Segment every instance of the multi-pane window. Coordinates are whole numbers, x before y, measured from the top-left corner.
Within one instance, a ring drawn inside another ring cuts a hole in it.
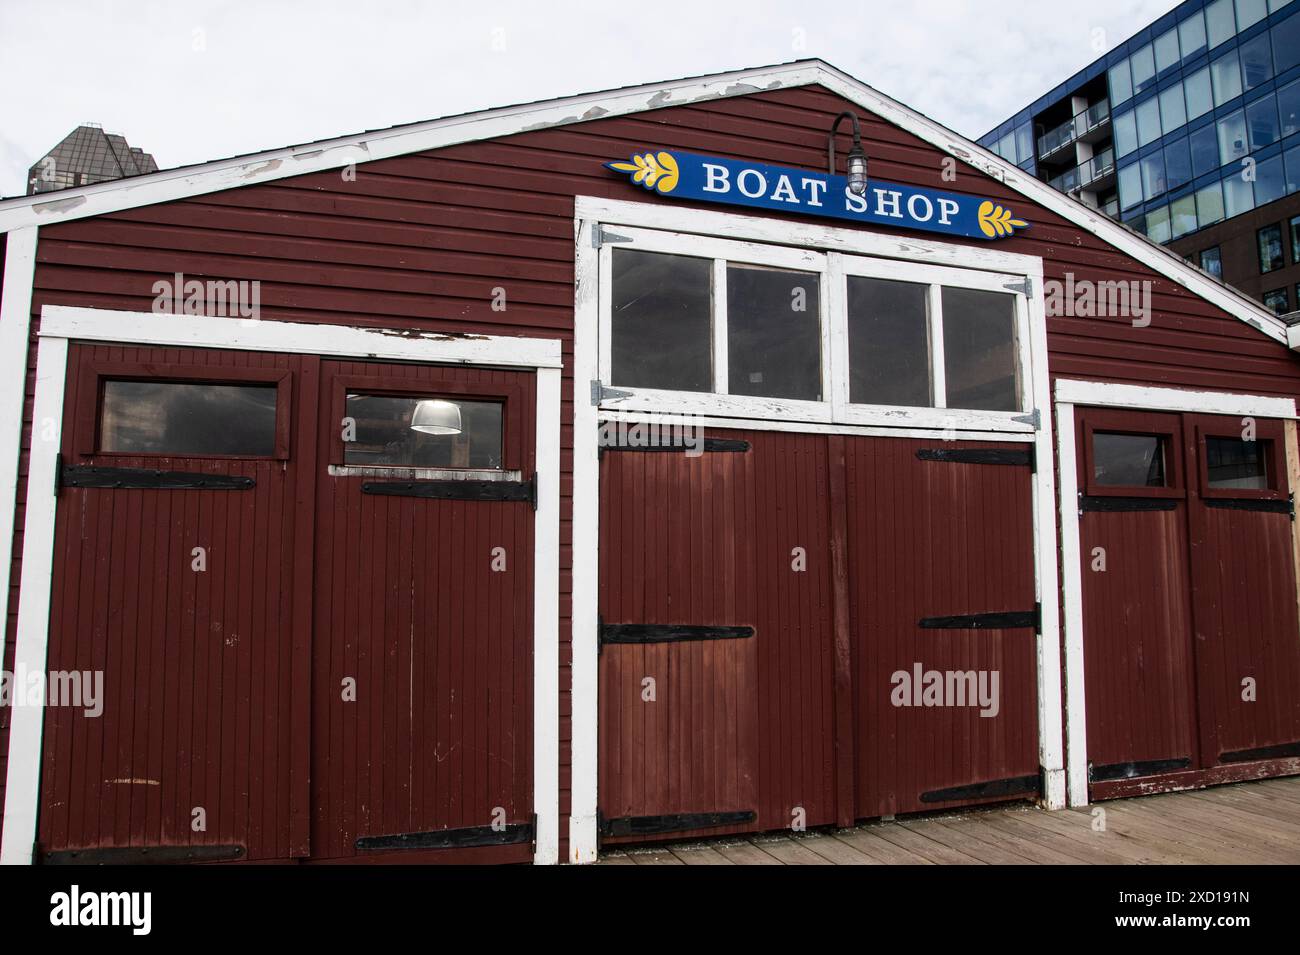
[[[610,276],[601,356],[602,379],[642,401],[702,412],[734,413],[752,408],[746,401],[764,399],[763,414],[784,410],[806,420],[850,420],[895,413],[891,409],[936,409],[924,419],[940,427],[946,409],[983,413],[994,427],[1004,427],[995,416],[1023,411],[1027,305],[1014,276],[998,273],[619,227],[620,242],[610,244],[601,272]]]
[[[1257,244],[1260,268],[1261,273],[1267,273],[1283,267],[1284,261],[1282,242],[1282,233],[1280,225],[1274,224],[1262,228],[1257,231]]]

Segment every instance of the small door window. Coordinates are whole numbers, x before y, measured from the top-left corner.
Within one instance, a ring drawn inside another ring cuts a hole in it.
[[[1207,484],[1208,488],[1266,490],[1270,488],[1268,455],[1271,451],[1271,442],[1264,440],[1245,441],[1239,438],[1206,436],[1205,441]]]
[[[1100,486],[1168,487],[1166,472],[1166,439],[1163,435],[1141,434],[1095,431],[1093,435],[1093,458],[1094,482]]]
[[[847,279],[847,294],[850,385],[849,400],[853,403],[922,407],[933,406],[928,315],[929,285],[852,275]]]
[[[458,397],[410,396],[350,392],[346,395],[343,433],[344,463],[348,465],[385,467],[502,469],[504,404],[500,401],[470,400]]]
[[[277,445],[277,386],[273,384],[223,384],[204,382],[114,380],[103,380],[98,427],[99,451],[109,453],[184,456],[274,456]]]

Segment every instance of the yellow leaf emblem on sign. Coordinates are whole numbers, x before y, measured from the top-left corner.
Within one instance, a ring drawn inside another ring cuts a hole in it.
[[[669,152],[661,151],[656,154],[649,152],[631,157],[631,161],[613,162],[606,164],[611,169],[632,174],[632,181],[641,185],[645,188],[663,193],[670,193],[679,183],[679,169],[676,159]]]
[[[989,238],[1004,237],[1013,234],[1015,228],[1028,226],[1028,222],[1013,218],[1010,210],[999,205],[990,200],[985,200],[980,205],[977,212],[978,225],[983,234]]]

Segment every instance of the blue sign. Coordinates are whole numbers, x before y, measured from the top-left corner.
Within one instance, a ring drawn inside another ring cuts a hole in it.
[[[648,190],[667,197],[744,206],[766,210],[842,219],[865,224],[914,229],[989,240],[1008,237],[1029,224],[1013,216],[1012,211],[994,200],[918,187],[868,180],[866,191],[861,197],[848,191],[846,177],[796,168],[767,165],[675,151],[648,151],[631,156],[630,160],[605,163],[607,168],[628,174],[633,182]]]

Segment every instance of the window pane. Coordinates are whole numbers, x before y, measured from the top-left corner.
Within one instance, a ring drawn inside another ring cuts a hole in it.
[[[1263,298],[1263,304],[1276,314],[1281,315],[1287,312],[1289,308],[1287,298],[1287,290],[1284,288],[1264,293]]]
[[[1221,183],[1215,182],[1200,189],[1196,194],[1197,216],[1201,228],[1222,220],[1224,216],[1224,204]]]
[[[1190,17],[1179,24],[1179,33],[1182,58],[1188,58],[1201,51],[1206,47],[1206,35],[1202,12],[1198,11]]]
[[[394,467],[498,469],[502,467],[503,403],[494,401],[441,397],[351,393],[346,396],[346,415],[356,422],[355,439],[344,443],[344,463],[349,465]]]
[[[1167,186],[1170,190],[1176,189],[1190,181],[1192,177],[1191,162],[1187,138],[1175,140],[1164,148]]]
[[[1243,78],[1243,86],[1246,91],[1252,90],[1271,78],[1273,74],[1269,35],[1265,32],[1242,44],[1239,49]]]
[[[1254,184],[1254,197],[1256,208],[1283,197],[1285,190],[1285,180],[1281,156],[1276,156],[1266,160],[1259,161],[1256,167],[1256,180]]]
[[[1170,208],[1172,237],[1176,238],[1189,233],[1197,229],[1197,219],[1195,197],[1192,193],[1171,202]]]
[[[275,452],[277,387],[273,385],[240,385],[188,382],[130,381],[105,381],[99,423],[99,450],[109,452],[186,456],[225,455],[272,456]]]
[[[617,248],[613,249],[612,329],[612,385],[691,391],[711,391],[711,338],[712,260]]]
[[[1289,222],[1293,263],[1300,263],[1300,216],[1293,216]]]
[[[1143,186],[1145,198],[1149,200],[1164,193],[1167,187],[1165,173],[1164,161],[1162,152],[1158,151],[1152,155],[1143,157],[1138,161],[1142,169]]]
[[[1189,143],[1194,177],[1198,177],[1219,167],[1219,153],[1217,141],[1216,128],[1212,123],[1192,132],[1189,136]]]
[[[1126,434],[1097,431],[1093,434],[1093,467],[1095,483],[1105,486],[1165,487],[1165,437],[1157,435]]]
[[[1137,106],[1135,113],[1138,127],[1139,145],[1145,146],[1157,140],[1162,133],[1161,129],[1158,98],[1154,97]]]
[[[1162,129],[1165,134],[1170,133],[1184,125],[1186,121],[1186,114],[1183,96],[1182,84],[1163,90],[1159,94]]]
[[[1281,268],[1284,264],[1281,227],[1277,225],[1271,225],[1257,230],[1257,241],[1260,273],[1266,273]]]
[[[1278,111],[1280,115],[1280,135],[1284,137],[1300,131],[1300,79],[1280,88],[1277,92]]]
[[[1128,166],[1120,167],[1118,175],[1118,184],[1122,209],[1127,209],[1143,202],[1141,168],[1139,163],[1134,163]]]
[[[1237,52],[1233,50],[1210,63],[1215,106],[1220,106],[1237,96],[1241,95],[1241,78]]]
[[[1281,74],[1300,63],[1300,10],[1271,29],[1276,74]]]
[[[1222,276],[1221,254],[1218,246],[1202,251],[1200,255],[1200,266],[1203,270],[1221,280]]]
[[[732,394],[811,400],[821,399],[820,317],[817,274],[729,264],[727,270],[727,320],[729,387]]]
[[[1185,79],[1184,86],[1188,119],[1192,120],[1210,111],[1213,107],[1213,101],[1209,67],[1204,67]]]
[[[1210,49],[1234,36],[1236,31],[1232,0],[1216,0],[1206,6],[1205,12]]]
[[[1133,83],[1135,93],[1141,92],[1152,84],[1155,73],[1154,61],[1152,47],[1148,44],[1132,54],[1130,59]]]
[[[928,285],[851,276],[848,280],[848,326],[850,381],[850,402],[923,407],[932,405],[928,326]]]
[[[1285,151],[1286,188],[1288,193],[1300,192],[1300,145]]]
[[[1162,244],[1169,241],[1171,237],[1170,229],[1169,210],[1167,206],[1162,206],[1146,214],[1146,229],[1148,237],[1154,242]]]
[[[1268,441],[1247,441],[1236,438],[1207,436],[1205,449],[1207,469],[1208,487],[1215,488],[1251,489],[1265,490],[1269,488],[1267,468]]]
[[[997,145],[996,150],[1000,156],[1012,162],[1016,162],[1014,136],[1012,133],[1008,133],[1000,139]]]
[[[1175,29],[1170,29],[1155,40],[1154,47],[1157,71],[1161,72],[1177,64],[1180,59],[1177,33]]]
[[[1114,140],[1116,155],[1120,157],[1127,155],[1138,147],[1135,115],[1131,110],[1114,117],[1113,122]]]
[[[1279,138],[1277,109],[1274,94],[1268,94],[1246,107],[1246,113],[1250,147],[1252,151],[1271,144]]]
[[[1242,32],[1265,17],[1268,13],[1266,0],[1235,0],[1238,32]]]
[[[1244,111],[1238,110],[1217,121],[1220,159],[1222,165],[1236,162],[1247,155],[1249,151],[1247,141]]]
[[[996,292],[944,287],[942,291],[945,375],[947,388],[947,406],[955,408],[1004,411],[1017,410],[1019,406],[1016,382],[1014,342],[1014,296]]]
[[[1249,181],[1242,178],[1240,174],[1226,176],[1223,181],[1225,204],[1225,216],[1229,218],[1249,211],[1254,208],[1253,184]]]
[[[1129,69],[1129,61],[1125,59],[1111,67],[1108,72],[1109,80],[1109,96],[1113,107],[1129,100],[1132,95],[1132,84]]]
[[[1026,123],[1015,129],[1018,161],[1023,162],[1033,157],[1033,141],[1031,124]]]
[[[1269,14],[1276,12],[1289,4],[1293,0],[1269,0],[1268,5]]]

